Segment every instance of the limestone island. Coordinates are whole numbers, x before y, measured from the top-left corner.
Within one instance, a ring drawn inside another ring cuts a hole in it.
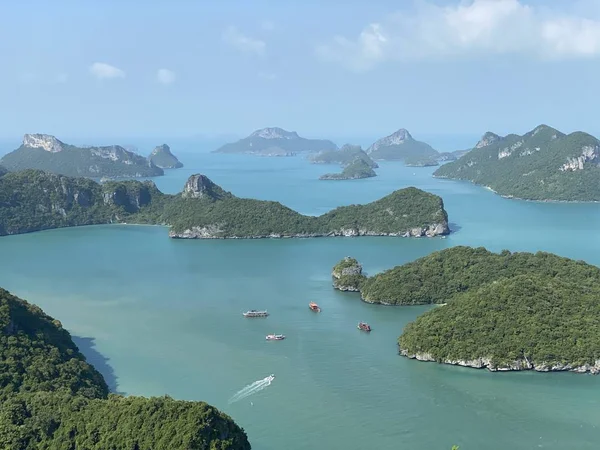
[[[465,180],[487,187],[504,197],[543,201],[600,201],[600,141],[592,135],[578,131],[567,135],[547,125],[541,125],[523,135],[511,134],[503,137],[488,131],[473,149],[456,161],[443,165],[433,173],[435,177]]]
[[[164,169],[174,169],[181,168],[184,166],[178,159],[171,151],[169,146],[167,144],[163,144],[156,147],[151,153],[148,158],[149,161],[157,167]]]
[[[328,150],[336,150],[338,146],[329,140],[313,139],[307,139],[300,136],[294,131],[290,132],[278,127],[271,127],[257,130],[250,135],[236,142],[225,144],[212,153],[243,153],[261,156],[293,156],[300,153],[318,152]]]
[[[373,169],[364,159],[357,158],[346,166],[343,169],[341,173],[330,173],[322,175],[319,179],[322,180],[350,180],[368,178],[377,176],[376,172]]]
[[[305,216],[277,202],[240,198],[221,188],[204,175],[199,174],[190,176],[181,193],[173,195],[161,193],[152,181],[108,181],[101,184],[86,178],[75,178],[34,170],[19,171],[0,176],[0,235],[9,235],[62,227],[116,223],[165,225],[170,227],[169,236],[173,238],[200,238],[204,239],[348,236],[424,236],[428,237],[449,234],[448,217],[441,198],[413,187],[398,190],[376,201],[363,205],[342,206],[320,216]]]
[[[155,398],[127,397],[111,393],[103,377],[84,357],[60,322],[44,313],[40,308],[14,296],[0,288],[0,360],[2,364],[2,375],[0,383],[0,400],[3,412],[0,416],[0,448],[20,450],[33,449],[68,449],[83,448],[91,450],[113,449],[164,450],[180,449],[199,450],[213,449],[232,450],[247,450],[251,448],[245,433],[230,417],[204,402],[194,401],[179,401],[166,397]]]
[[[498,254],[485,249],[460,246],[441,251],[370,277],[363,276],[359,262],[348,257],[335,266],[332,273],[335,288],[346,291],[358,291],[365,302],[392,305],[436,304],[441,306],[423,314],[407,326],[398,340],[400,355],[415,359],[498,371],[533,370],[542,372],[555,371],[571,371],[581,373],[600,373],[600,267],[542,252],[526,253],[504,251]]]
[[[370,167],[374,169],[379,167],[377,163],[358,145],[345,144],[338,150],[333,150],[323,151],[313,155],[310,158],[310,162],[314,164],[338,164],[345,166],[353,162],[358,158],[364,160]]]
[[[408,158],[431,158],[436,159],[440,154],[428,144],[414,139],[408,130],[402,128],[390,135],[378,140],[369,147],[366,152],[373,160],[392,160],[404,161]]]
[[[407,167],[423,167],[438,166],[439,164],[438,160],[433,157],[422,157],[413,156],[405,158],[404,162]],[[444,158],[441,155],[440,158]]]
[[[150,177],[164,175],[164,170],[145,158],[118,145],[95,147],[79,147],[63,143],[52,135],[40,134],[26,134],[23,139],[22,145],[17,149],[7,154],[0,160],[0,164],[10,171],[17,171],[29,169],[36,169],[72,177],[109,178],[123,178]]]

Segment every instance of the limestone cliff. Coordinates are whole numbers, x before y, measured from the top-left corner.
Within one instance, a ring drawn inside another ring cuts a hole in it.
[[[362,266],[356,259],[349,257],[345,257],[344,259],[334,266],[332,271],[333,287],[336,289],[343,291],[348,291],[359,292],[361,283],[366,279],[362,272]]]
[[[163,144],[158,146],[153,150],[148,159],[152,163],[156,166],[162,169],[172,169],[181,168],[184,166],[171,151],[169,146],[167,144]]]

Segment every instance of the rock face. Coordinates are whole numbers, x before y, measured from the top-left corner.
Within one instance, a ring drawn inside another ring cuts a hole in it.
[[[214,152],[219,153],[244,153],[262,156],[292,156],[298,153],[307,152],[316,152],[337,149],[337,146],[332,142],[328,140],[308,139],[301,137],[294,131],[287,131],[283,129],[275,127],[271,127],[255,131],[247,137],[234,143],[225,144]]]
[[[366,152],[372,158],[376,160],[404,160],[407,158],[437,158],[439,153],[426,143],[415,140],[406,129],[400,129],[390,135],[378,140],[369,147]]]
[[[55,137],[51,135],[43,134],[25,134],[23,140],[23,146],[30,148],[40,148],[51,153],[56,153],[62,151],[64,144]]]
[[[41,134],[26,134],[20,147],[6,155],[0,161],[9,171],[16,171],[30,169],[36,169],[68,176],[98,178],[107,177],[111,178],[128,177],[147,177],[163,175],[164,171],[145,158],[117,145],[96,147],[78,147],[63,143],[54,136]]]
[[[567,135],[547,125],[541,125],[523,135],[511,134],[503,137],[487,132],[471,151],[456,161],[443,165],[434,173],[435,177],[467,180],[486,187],[505,197],[544,201],[600,201],[600,140],[584,132],[575,132]]]
[[[366,279],[362,272],[362,266],[357,260],[348,256],[333,267],[332,273],[333,287],[341,291],[359,292],[361,283]]]
[[[182,168],[183,164],[172,153],[169,146],[167,144],[163,144],[158,146],[153,150],[148,159],[153,164],[157,167],[164,169],[171,169]]]
[[[231,193],[225,191],[219,186],[214,183],[207,177],[201,174],[197,174],[189,177],[184,187],[182,194],[182,198],[191,198],[217,200],[232,197]]]

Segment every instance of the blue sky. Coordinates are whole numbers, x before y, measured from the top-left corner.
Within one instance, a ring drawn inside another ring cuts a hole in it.
[[[224,134],[245,135],[260,127],[278,126],[316,137],[381,136],[404,126],[414,134],[481,134],[488,129],[499,133],[526,132],[543,122],[568,132],[579,129],[595,133],[600,131],[597,103],[600,96],[600,1],[473,0],[469,1],[401,0],[302,0],[218,0],[131,0],[45,1],[22,0],[0,4],[0,54],[3,60],[0,75],[0,138],[13,138],[32,131],[72,137],[131,136],[157,137]]]

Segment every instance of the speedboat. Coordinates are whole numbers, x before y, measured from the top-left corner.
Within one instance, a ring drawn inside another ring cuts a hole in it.
[[[266,340],[281,340],[285,339],[285,336],[280,334],[270,334],[266,336]]]
[[[266,317],[270,314],[265,310],[260,311],[258,310],[250,310],[244,313],[243,312],[243,316],[248,318],[249,317]]]
[[[371,331],[371,327],[365,322],[359,322],[358,326],[357,327],[359,330],[369,332]]]
[[[267,379],[269,383],[273,381],[274,381],[275,377],[274,374],[271,374],[271,375],[267,377]]]
[[[317,312],[321,312],[321,308],[314,302],[310,302],[309,304],[309,308],[313,311]]]

